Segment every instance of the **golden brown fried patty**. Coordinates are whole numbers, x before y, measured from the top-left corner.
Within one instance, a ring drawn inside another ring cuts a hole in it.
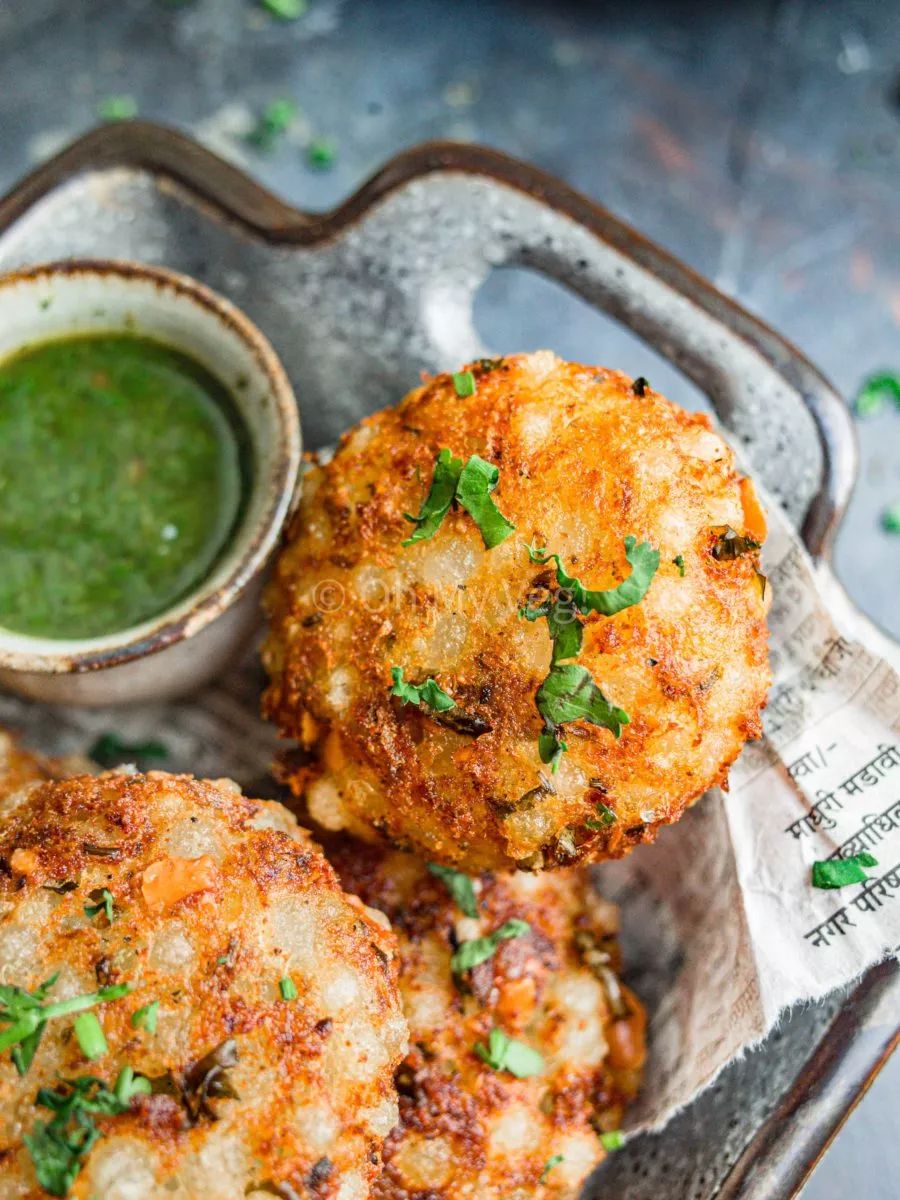
[[[411,1051],[397,1075],[402,1120],[385,1145],[385,1170],[373,1189],[378,1200],[544,1200],[575,1200],[583,1181],[604,1155],[599,1134],[619,1129],[624,1106],[637,1090],[644,1058],[644,1013],[637,999],[618,981],[617,910],[595,892],[584,869],[541,874],[485,875],[473,881],[479,917],[468,919],[440,881],[411,855],[377,849],[343,837],[326,847],[345,887],[389,916],[400,943],[400,987],[410,1028]],[[473,1049],[478,1043],[488,1047],[492,1028],[538,1052],[543,1064],[538,1075],[519,1079],[482,1061]],[[531,931],[501,942],[493,956],[453,981],[450,958],[462,943],[491,934],[511,920],[528,921]]]
[[[155,773],[85,777],[23,789],[0,831],[0,983],[32,993],[49,979],[44,1005],[126,985],[127,994],[89,1003],[88,1012],[98,1017],[106,1047],[91,1061],[73,1011],[47,1019],[34,1059],[20,1077],[9,1046],[0,1053],[0,1198],[43,1196],[32,1159],[46,1163],[54,1104],[72,1097],[72,1079],[93,1075],[115,1095],[128,1068],[146,1079],[124,1110],[88,1114],[98,1139],[84,1156],[71,1156],[76,1173],[70,1195],[101,1200],[235,1200],[279,1194],[340,1200],[365,1200],[378,1167],[381,1144],[398,1114],[392,1075],[407,1045],[396,985],[396,944],[383,919],[343,892],[320,850],[282,807],[245,798],[233,783]],[[77,1113],[56,1132],[63,1140],[81,1137]],[[0,1039],[12,1028],[7,990]],[[55,1090],[49,1106],[36,1100],[41,1087]],[[94,1083],[86,1095],[89,1103],[107,1095]]]
[[[764,537],[764,519],[749,482],[738,477],[732,453],[702,415],[689,414],[620,373],[565,363],[546,352],[470,366],[477,392],[461,398],[450,375],[440,376],[347,434],[330,464],[312,468],[268,597],[272,625],[264,656],[271,678],[264,709],[308,754],[286,763],[285,776],[320,825],[393,841],[436,860],[473,869],[552,866],[621,855],[674,819],[709,786],[722,783],[746,739],[757,737],[769,680],[765,610],[757,553],[743,539]],[[549,624],[518,615],[556,590],[555,566],[531,561],[523,543],[558,553],[566,572],[591,590],[611,590],[630,574],[624,539],[631,537],[660,551],[659,565],[643,600],[614,615],[583,615],[583,644],[577,659],[607,700],[630,718],[617,740],[609,728],[574,720],[560,731],[568,747],[553,775],[538,755],[542,724],[535,697],[551,666]],[[457,504],[430,539],[403,546],[414,528],[403,514],[419,514],[442,448],[464,460],[475,454],[500,468],[494,500],[516,532],[489,551],[471,515]],[[458,707],[447,714],[391,696],[393,667],[418,686],[432,676]],[[600,801],[617,816],[610,825],[595,821]]]

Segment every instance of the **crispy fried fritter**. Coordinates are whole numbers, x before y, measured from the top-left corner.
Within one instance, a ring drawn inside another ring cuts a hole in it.
[[[345,887],[388,915],[400,942],[400,987],[410,1028],[411,1051],[397,1075],[402,1120],[385,1145],[385,1170],[373,1189],[378,1200],[546,1200],[574,1200],[585,1178],[604,1155],[599,1134],[619,1129],[624,1106],[637,1090],[644,1058],[645,1017],[641,1005],[618,978],[617,910],[593,890],[586,869],[537,874],[485,875],[474,881],[478,919],[466,917],[441,882],[419,860],[401,852],[384,851],[343,837],[325,845]],[[482,1061],[473,1048],[488,1045],[493,1027],[538,1052],[544,1063],[539,1075],[519,1079]],[[500,942],[494,955],[453,981],[450,958],[461,943],[491,934],[513,919],[529,922],[530,932]]]
[[[739,479],[731,452],[703,415],[689,414],[620,373],[567,364],[544,352],[471,367],[477,392],[460,397],[450,375],[442,375],[350,432],[329,464],[312,468],[268,597],[272,626],[264,656],[271,678],[264,709],[306,753],[285,759],[284,775],[319,824],[415,849],[435,860],[476,870],[544,867],[619,856],[672,821],[709,786],[722,783],[746,739],[757,737],[768,685],[766,602],[754,543],[766,535],[763,515],[749,481]],[[533,562],[522,543],[559,553],[566,572],[591,590],[611,590],[630,574],[624,540],[631,537],[660,551],[659,566],[641,602],[612,615],[586,614],[577,665],[586,668],[606,699],[630,718],[617,739],[610,729],[576,719],[560,729],[568,748],[553,775],[538,754],[543,721],[535,697],[550,668],[551,640],[546,619],[526,620],[520,610],[558,592],[555,566]],[[463,460],[477,454],[500,469],[494,500],[516,532],[489,551],[471,515],[456,504],[431,538],[404,547],[432,478],[437,454],[445,448]],[[447,714],[390,695],[393,667],[418,686],[431,676],[458,706]],[[601,801],[617,816],[609,825],[595,821]]]
[[[87,1011],[99,1019],[106,1048],[91,1062],[73,1012],[47,1019],[34,1059],[20,1077],[10,1056],[27,1048],[22,1041],[0,1053],[0,1197],[42,1197],[34,1164],[48,1159],[46,1127],[55,1117],[37,1089],[50,1088],[65,1101],[76,1078],[93,1075],[116,1095],[129,1068],[145,1079],[126,1107],[88,1115],[99,1139],[83,1156],[70,1156],[75,1175],[70,1194],[83,1200],[226,1200],[291,1194],[334,1200],[365,1200],[378,1167],[381,1143],[398,1115],[393,1073],[407,1046],[396,983],[396,944],[383,918],[343,892],[319,848],[281,806],[244,798],[235,784],[153,772],[145,776],[112,773],[22,789],[0,832],[0,979],[7,1016],[0,1019],[0,1039],[11,1030],[9,985],[33,993],[47,980],[45,1005],[127,985],[127,993],[90,1001]],[[74,1115],[60,1136],[77,1139],[83,1133]]]

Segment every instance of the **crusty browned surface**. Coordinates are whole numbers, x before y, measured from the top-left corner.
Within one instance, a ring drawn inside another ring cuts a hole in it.
[[[49,1023],[33,1064],[20,1080],[6,1051],[0,1055],[0,1197],[38,1197],[40,1192],[21,1138],[48,1112],[34,1107],[38,1087],[90,1073],[111,1084],[126,1064],[152,1081],[159,1094],[138,1098],[125,1115],[96,1118],[103,1133],[71,1191],[80,1200],[132,1197],[195,1200],[267,1195],[284,1182],[300,1195],[333,1200],[365,1200],[379,1165],[382,1140],[397,1119],[393,1073],[407,1045],[396,985],[396,946],[383,918],[344,893],[319,848],[281,806],[248,799],[231,783],[154,772],[145,776],[114,773],[25,788],[10,800],[0,832],[0,977],[29,991],[59,971],[49,999],[60,1000],[123,982],[132,992],[96,1008],[110,1049],[99,1061],[85,1061],[67,1016]],[[194,1121],[175,1086],[199,1060],[231,1038],[240,1057],[229,1078],[240,1099],[217,1099]],[[210,886],[180,898],[147,900],[147,867],[181,858],[195,863],[206,855]],[[114,919],[84,914],[92,892],[105,887],[113,894]],[[155,999],[160,1002],[156,1033],[132,1027],[131,1015]],[[298,991],[296,1000],[282,1000],[278,982],[287,975]],[[64,894],[50,889],[68,881],[78,886]]]
[[[619,1128],[625,1105],[638,1088],[644,1056],[644,1012],[632,993],[618,984],[617,910],[593,891],[585,868],[541,874],[484,875],[474,881],[480,917],[468,919],[419,859],[339,837],[325,847],[345,887],[388,915],[400,942],[400,985],[410,1029],[411,1052],[398,1073],[401,1122],[385,1144],[385,1169],[373,1192],[381,1200],[576,1200],[583,1180],[604,1156],[598,1133]],[[477,1042],[486,1043],[493,1025],[540,1052],[546,1065],[540,1076],[521,1080],[485,1065],[472,1051]],[[449,961],[459,942],[488,934],[512,917],[530,922],[531,934],[501,943],[496,955],[454,984]],[[549,1159],[561,1153],[563,1159],[539,1182]]]
[[[52,778],[59,779],[90,770],[91,764],[79,754],[56,759],[51,759],[24,749],[14,735],[0,729],[0,801],[26,786]],[[0,807],[0,818],[3,811]]]
[[[471,870],[550,866],[619,856],[675,819],[708,787],[722,783],[746,739],[757,737],[769,682],[765,610],[756,553],[720,562],[710,552],[725,527],[750,532],[732,453],[702,415],[688,414],[648,389],[641,397],[622,373],[565,363],[546,352],[504,359],[494,370],[473,366],[478,392],[463,400],[445,374],[350,431],[329,465],[312,467],[268,596],[271,629],[264,656],[271,678],[264,711],[308,753],[286,757],[283,774],[320,824],[386,840]],[[517,610],[547,582],[549,569],[530,563],[523,542],[561,553],[567,570],[592,590],[613,587],[628,573],[623,541],[629,534],[661,550],[661,565],[643,602],[612,617],[588,615],[580,662],[610,700],[631,716],[618,741],[609,730],[580,722],[566,727],[569,750],[552,780],[537,755],[541,720],[534,697],[551,661],[547,622],[522,620]],[[452,510],[433,539],[404,548],[412,528],[402,514],[418,512],[442,447],[465,459],[475,452],[500,467],[495,500],[517,533],[489,551],[467,512]],[[461,708],[491,726],[478,738],[458,733],[388,695],[394,665],[416,684],[431,674]],[[616,823],[595,832],[586,827],[601,800],[616,812]],[[685,577],[672,560],[684,557]]]

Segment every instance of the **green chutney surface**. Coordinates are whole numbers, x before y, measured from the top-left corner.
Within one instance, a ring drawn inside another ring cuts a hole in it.
[[[240,423],[227,390],[199,364],[172,349],[137,336],[112,334],[80,336],[33,345],[0,363],[0,627],[19,633],[56,639],[85,638],[118,632],[157,616],[195,589],[209,574],[233,534],[241,512],[245,474]]]

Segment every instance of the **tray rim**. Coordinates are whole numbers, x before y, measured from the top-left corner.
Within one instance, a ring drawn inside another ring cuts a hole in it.
[[[438,172],[476,175],[526,194],[565,215],[668,283],[699,308],[749,344],[797,386],[815,422],[823,454],[823,481],[811,503],[800,533],[813,558],[825,563],[857,477],[855,432],[846,406],[810,361],[796,347],[671,254],[562,181],[529,164],[487,147],[443,141],[421,143],[392,157],[343,202],[328,211],[310,212],[289,205],[242,171],[179,130],[151,122],[135,121],[102,126],[90,131],[26,175],[0,199],[0,235],[5,233],[36,204],[75,176],[94,170],[128,168],[167,178],[189,191],[211,216],[271,245],[310,247],[334,240],[389,196],[418,179]],[[720,1200],[793,1200],[900,1041],[900,1028],[886,1029],[873,1048],[871,1022],[885,996],[900,992],[900,965],[889,960],[870,969],[856,985],[793,1083],[732,1165],[717,1194]],[[818,1120],[802,1137],[799,1158],[790,1154],[794,1122],[813,1096],[822,1102]],[[760,1167],[767,1168],[762,1191],[758,1189]]]

